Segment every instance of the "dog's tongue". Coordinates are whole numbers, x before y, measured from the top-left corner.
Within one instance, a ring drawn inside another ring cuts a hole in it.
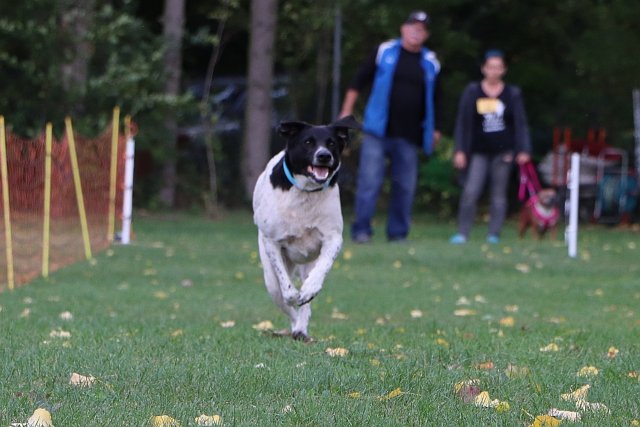
[[[308,170],[317,180],[325,180],[328,178],[329,174],[329,168],[325,167],[314,166],[310,166],[309,165]]]

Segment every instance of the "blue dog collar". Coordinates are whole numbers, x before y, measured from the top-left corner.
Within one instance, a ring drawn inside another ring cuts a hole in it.
[[[323,187],[311,190],[308,190],[301,186],[294,177],[290,171],[283,156],[282,162],[283,160],[283,168],[286,176],[289,182],[300,191],[313,192],[326,190],[329,187],[331,179],[333,178],[333,175],[328,178],[322,186]]]

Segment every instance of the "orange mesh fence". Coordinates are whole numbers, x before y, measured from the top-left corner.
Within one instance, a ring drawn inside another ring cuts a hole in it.
[[[59,140],[53,140],[51,150],[51,180],[49,234],[46,240],[44,235],[45,211],[45,133],[31,141],[6,132],[6,155],[10,228],[14,284],[19,286],[40,275],[43,269],[43,247],[48,240],[48,272],[53,271],[61,267],[86,258],[76,190],[74,183],[69,142],[66,136]],[[75,144],[91,252],[95,252],[107,248],[114,236],[108,236],[112,135],[110,128],[94,139],[75,135]],[[7,255],[4,196],[0,185],[0,266],[0,292],[7,288],[9,271]],[[117,167],[116,216],[120,219],[123,191],[125,137],[119,136],[117,143]]]

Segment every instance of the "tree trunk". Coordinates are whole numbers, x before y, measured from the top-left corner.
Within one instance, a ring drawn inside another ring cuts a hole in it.
[[[180,92],[180,86],[182,62],[181,47],[184,28],[185,6],[185,0],[165,0],[163,19],[163,34],[165,46],[164,64],[166,73],[165,94],[171,96],[178,96]],[[175,114],[169,113],[165,120],[166,136],[166,155],[164,160],[162,178],[162,188],[160,194],[160,200],[167,207],[173,207],[175,203],[175,193],[177,177],[176,168],[176,144],[178,125]]]
[[[255,184],[260,173],[269,159],[271,130],[272,104],[271,94],[273,78],[274,41],[277,21],[277,0],[251,0],[251,31],[250,40],[247,102],[245,116],[245,135],[243,147],[242,168],[246,195],[251,198]]]
[[[95,0],[70,0],[65,3],[64,10],[61,20],[61,25],[70,36],[70,43],[69,61],[62,65],[62,81],[64,89],[68,92],[73,94],[72,99],[75,99],[74,105],[69,106],[74,110],[79,113],[83,112],[84,106],[83,100],[86,93],[89,63],[93,49],[91,44],[87,38],[87,34],[92,26],[95,13]]]

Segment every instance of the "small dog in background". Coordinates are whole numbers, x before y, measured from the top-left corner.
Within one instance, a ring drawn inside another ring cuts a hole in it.
[[[286,148],[271,159],[257,181],[253,196],[254,221],[258,228],[259,253],[264,273],[265,285],[273,301],[289,317],[291,326],[290,334],[295,340],[310,341],[308,326],[311,314],[310,302],[322,289],[323,283],[342,247],[343,223],[337,177],[341,164],[341,153],[349,141],[349,129],[357,129],[361,126],[351,115],[326,126],[315,126],[304,122],[294,121],[281,123],[277,131],[286,141]],[[293,283],[297,279],[301,282],[299,289]]]
[[[532,229],[532,236],[536,239],[540,239],[544,237],[547,232],[550,232],[551,238],[555,240],[557,233],[557,226],[560,215],[560,211],[557,205],[557,191],[551,188],[545,188],[532,195],[523,207],[520,214],[519,234],[520,238],[524,237],[528,228]]]

